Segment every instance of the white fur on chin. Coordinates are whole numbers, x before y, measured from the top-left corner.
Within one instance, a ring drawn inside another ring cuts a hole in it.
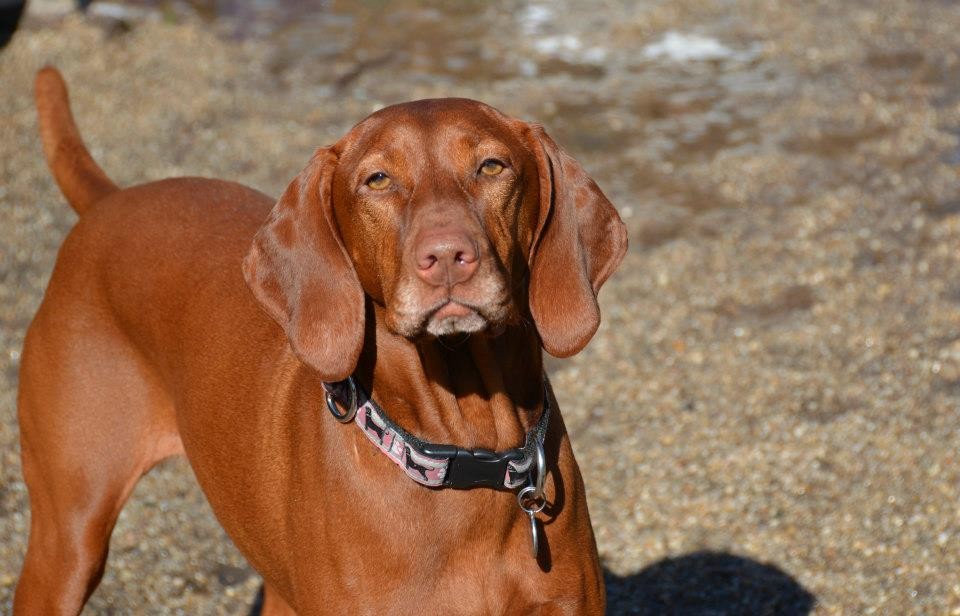
[[[439,319],[432,318],[427,322],[426,329],[427,333],[437,337],[447,335],[459,333],[473,333],[481,331],[487,326],[487,320],[475,312],[465,316],[452,316]]]

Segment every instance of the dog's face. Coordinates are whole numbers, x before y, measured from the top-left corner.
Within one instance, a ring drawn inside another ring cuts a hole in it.
[[[546,350],[557,356],[573,355],[587,343],[600,323],[595,293],[620,262],[627,246],[624,226],[615,209],[577,163],[556,146],[538,126],[511,119],[482,103],[461,99],[435,99],[387,107],[362,121],[334,146],[318,150],[308,167],[292,182],[257,235],[243,266],[246,279],[258,300],[287,332],[294,351],[326,380],[339,380],[352,373],[363,342],[364,302],[368,299],[385,307],[386,326],[395,333],[410,338],[484,332],[494,335],[525,317],[533,320]]]
[[[409,338],[501,330],[504,325],[518,321],[519,310],[526,309],[524,279],[538,213],[538,193],[535,157],[523,143],[518,127],[489,107],[472,101],[454,99],[397,105],[378,112],[361,123],[334,150],[339,161],[333,176],[333,209],[340,234],[366,295],[386,307],[387,325],[394,332]]]

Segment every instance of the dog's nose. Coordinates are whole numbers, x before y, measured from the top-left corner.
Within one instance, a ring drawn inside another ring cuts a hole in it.
[[[415,256],[418,276],[432,286],[450,286],[467,281],[475,272],[479,265],[479,252],[476,245],[464,232],[456,230],[440,230],[421,237]]]

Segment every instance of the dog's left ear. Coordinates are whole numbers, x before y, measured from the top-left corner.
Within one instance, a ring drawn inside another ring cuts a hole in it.
[[[568,357],[582,350],[593,336],[601,323],[597,295],[601,286],[621,263],[627,248],[626,229],[617,211],[577,161],[560,148],[538,124],[525,125],[524,135],[536,158],[539,181],[540,208],[537,227],[530,256],[529,306],[545,350],[555,357]]]
[[[354,371],[362,346],[364,331],[364,294],[352,263],[345,249],[333,214],[332,179],[337,157],[329,147],[317,150],[308,166],[289,185],[254,238],[252,245],[243,263],[243,271],[247,284],[264,309],[286,331],[292,350],[300,359],[317,371],[322,380],[332,382],[344,379]]]

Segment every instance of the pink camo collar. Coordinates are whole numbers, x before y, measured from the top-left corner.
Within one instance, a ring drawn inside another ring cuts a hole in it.
[[[486,450],[468,450],[450,445],[439,445],[425,442],[396,425],[376,403],[362,392],[351,377],[338,383],[322,383],[328,398],[328,408],[336,401],[343,403],[346,394],[357,397],[353,402],[357,404],[354,419],[356,424],[370,441],[413,480],[423,485],[434,488],[447,487],[460,488],[485,487],[513,490],[528,482],[536,448],[543,444],[550,415],[549,394],[545,392],[543,412],[536,425],[528,432],[524,446],[502,452],[493,452]],[[349,416],[337,415],[333,407],[329,411],[341,421],[349,420]]]

